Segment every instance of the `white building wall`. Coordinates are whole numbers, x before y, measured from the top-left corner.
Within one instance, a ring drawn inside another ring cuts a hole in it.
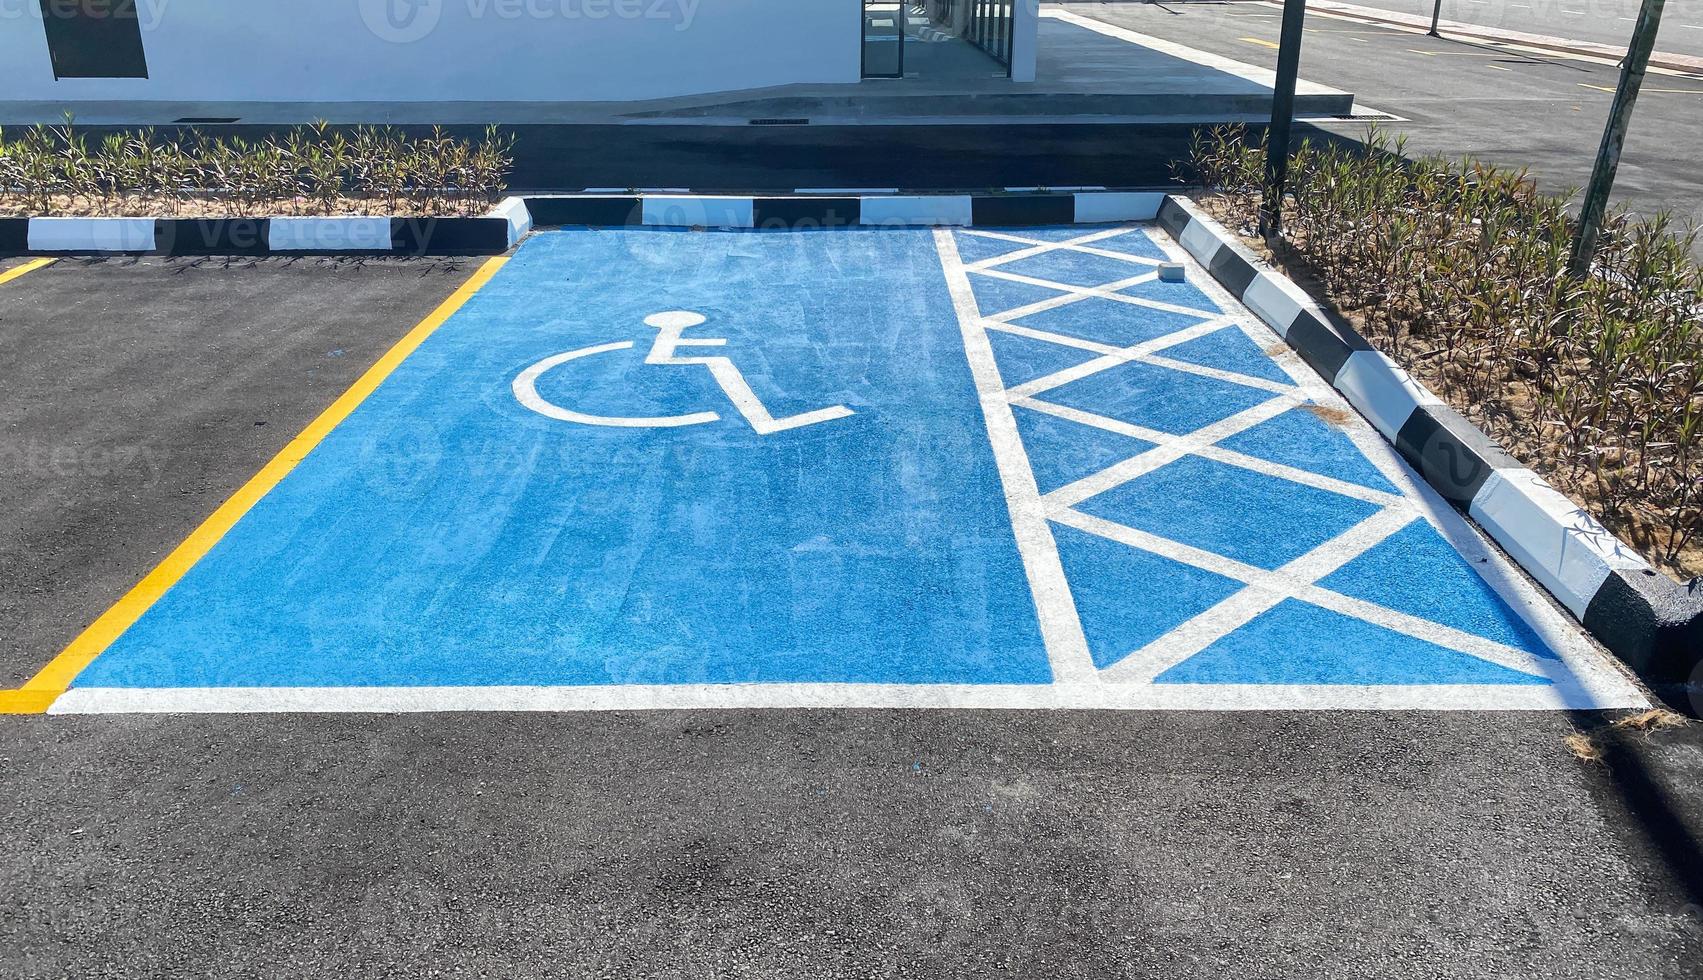
[[[806,82],[856,82],[860,73],[859,0],[138,0],[149,79],[54,79],[37,0],[0,0],[0,62],[5,100],[314,101],[604,101],[633,100]]]

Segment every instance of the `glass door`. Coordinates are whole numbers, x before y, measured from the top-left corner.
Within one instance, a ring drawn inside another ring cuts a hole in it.
[[[863,22],[862,75],[867,78],[901,78],[904,72],[905,5],[893,0],[863,0]]]

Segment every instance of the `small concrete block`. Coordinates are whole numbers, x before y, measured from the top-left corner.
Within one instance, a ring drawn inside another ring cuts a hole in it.
[[[1163,263],[1158,266],[1158,274],[1161,281],[1168,282],[1185,282],[1185,266],[1180,263]]]

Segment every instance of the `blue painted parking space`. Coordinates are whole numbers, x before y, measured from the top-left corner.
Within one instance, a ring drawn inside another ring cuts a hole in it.
[[[645,229],[567,230],[536,235],[80,674],[54,710],[218,710],[870,705],[1180,707],[1551,707],[1634,702],[1636,694],[1528,584],[1410,478],[1386,446],[1200,273],[1164,284],[1154,267],[1181,254],[1160,232],[1138,226],[997,231],[686,232]]]

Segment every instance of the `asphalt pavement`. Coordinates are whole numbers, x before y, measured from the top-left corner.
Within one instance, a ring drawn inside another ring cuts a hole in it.
[[[1603,713],[1294,711],[1180,712],[733,709],[694,712],[412,715],[0,716],[0,974],[10,978],[532,976],[1046,976],[1685,977],[1703,955],[1703,742],[1696,727],[1651,733],[1602,729]],[[37,447],[6,485],[5,670],[17,680],[108,604],[470,273],[473,264],[448,260],[147,261],[61,262],[0,285],[0,392],[9,447]],[[1582,728],[1598,733],[1601,761],[1583,761],[1566,740]],[[157,472],[116,466],[126,448],[154,448]]]
[[[1441,19],[1482,27],[1622,46],[1627,44],[1643,0],[1441,0],[1440,13]],[[1703,56],[1703,4],[1695,0],[1667,0],[1655,50],[1691,56]],[[1353,5],[1429,19],[1438,8],[1431,0],[1352,0]]]
[[[1615,66],[1549,52],[1520,52],[1475,41],[1430,38],[1419,32],[1313,14],[1309,13],[1300,64],[1301,77],[1356,93],[1356,105],[1397,117],[1379,125],[1407,137],[1408,153],[1477,158],[1509,168],[1529,170],[1543,188],[1559,194],[1586,185],[1619,73]],[[1703,150],[1703,79],[1653,73],[1648,76],[1623,151],[1613,198],[1636,211],[1672,210],[1682,223],[1703,220],[1703,181],[1694,162]],[[1126,28],[1274,69],[1281,11],[1260,2],[1068,3],[1066,9]],[[1365,122],[1318,122],[1315,129],[1349,138],[1364,136]]]

